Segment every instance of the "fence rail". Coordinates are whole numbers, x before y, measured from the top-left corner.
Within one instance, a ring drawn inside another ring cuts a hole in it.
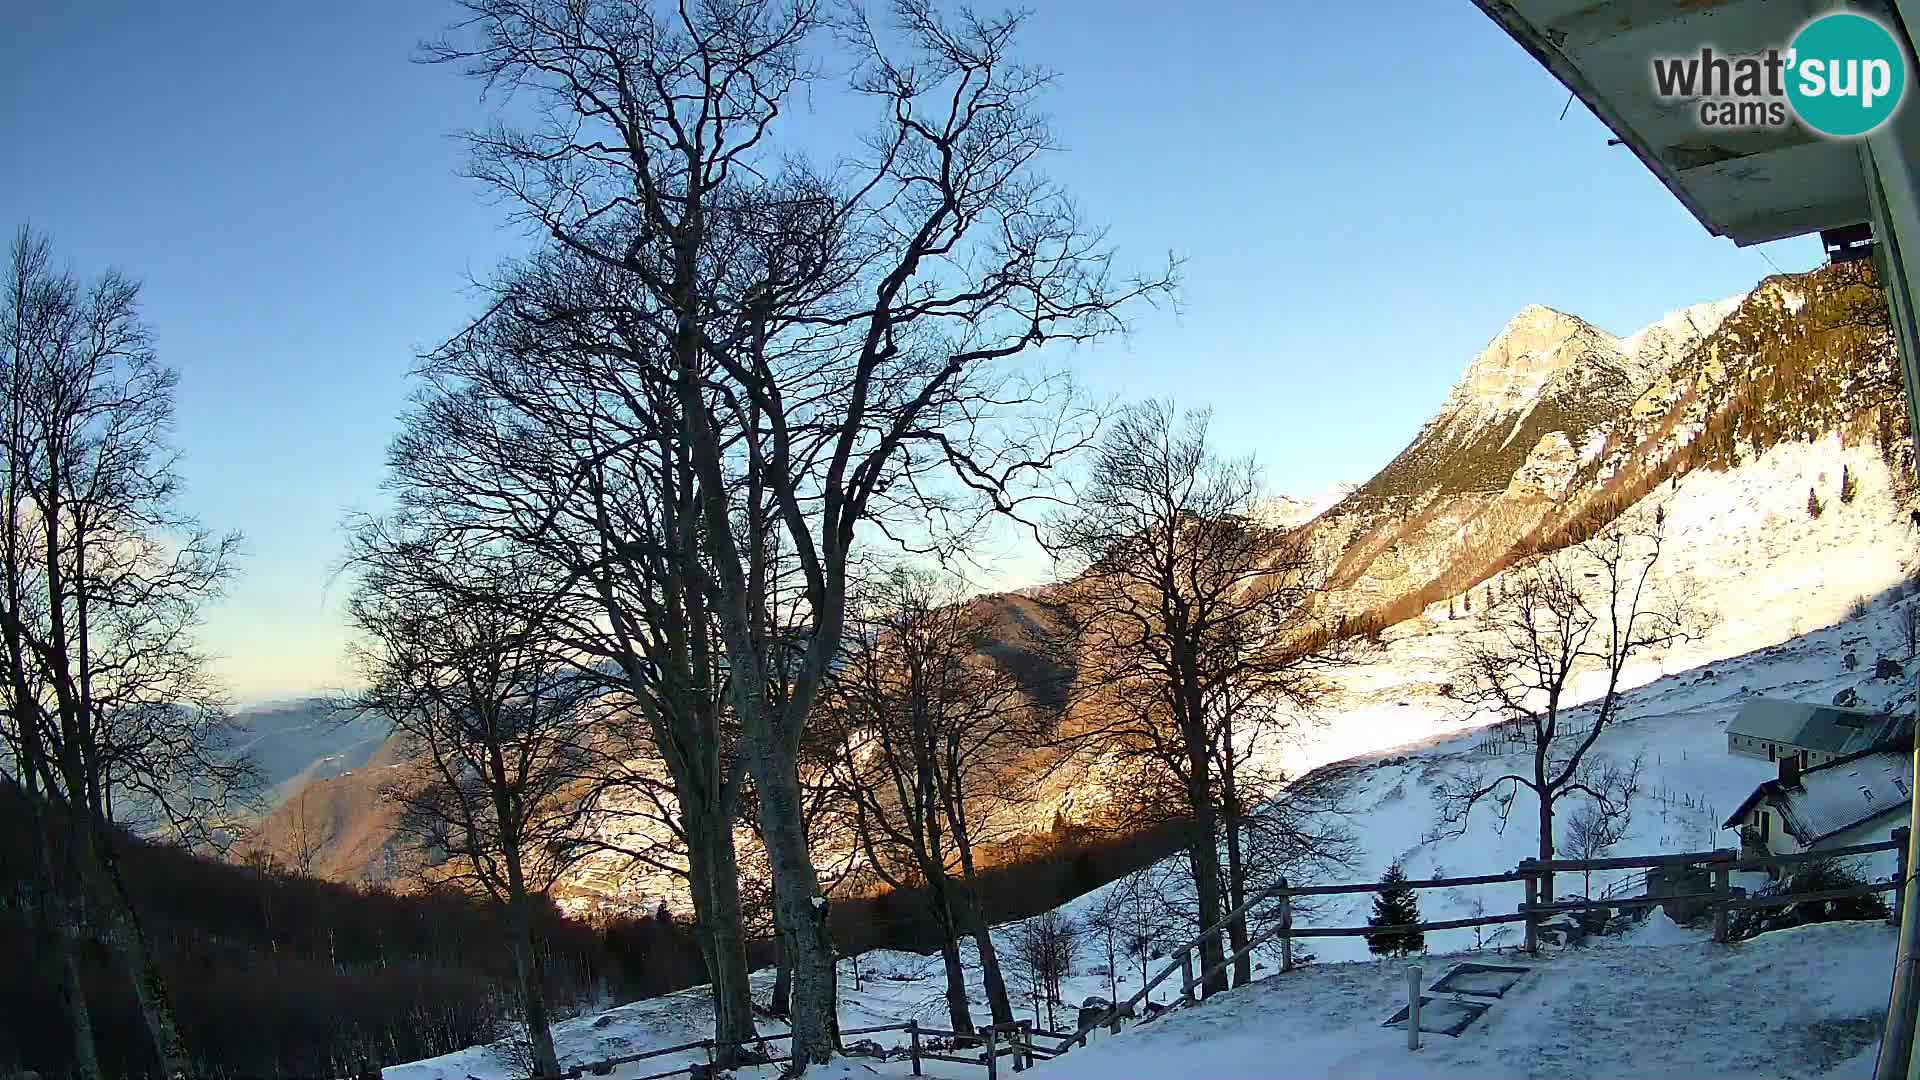
[[[1291,886],[1283,879],[1248,900],[1176,950],[1168,964],[1126,1002],[1112,1005],[1066,1046],[1084,1045],[1099,1026],[1118,1032],[1121,1020],[1134,1014],[1151,991],[1178,971],[1182,973],[1182,1003],[1195,1003],[1208,979],[1275,937],[1281,941],[1282,971],[1292,970],[1292,940],[1304,938],[1351,937],[1417,930],[1421,932],[1517,923],[1525,923],[1525,950],[1537,953],[1542,922],[1553,915],[1594,910],[1696,903],[1708,905],[1714,916],[1714,941],[1726,942],[1731,911],[1895,891],[1893,920],[1899,922],[1903,900],[1897,883],[1907,877],[1907,829],[1901,827],[1890,840],[1800,853],[1747,857],[1726,849],[1591,859],[1524,860],[1513,872],[1408,880],[1398,884],[1417,890],[1458,888],[1521,881],[1526,887],[1525,901],[1513,912],[1392,927],[1293,927],[1291,902],[1294,897],[1379,893],[1387,887],[1378,882]],[[1900,875],[1893,881],[1875,882],[1852,888],[1757,898],[1745,897],[1732,889],[1730,872],[1767,869],[1891,850],[1900,852]],[[1646,883],[1651,869],[1703,866],[1715,875],[1711,889],[1667,896],[1608,896],[1595,900],[1558,901],[1542,895],[1546,878],[1555,873],[1582,873],[1598,870],[1638,870],[1632,878]],[[1282,908],[1276,922],[1238,951],[1229,951],[1225,940],[1231,926],[1258,905],[1276,900]],[[1217,943],[1224,957],[1195,975],[1192,955],[1211,941]]]

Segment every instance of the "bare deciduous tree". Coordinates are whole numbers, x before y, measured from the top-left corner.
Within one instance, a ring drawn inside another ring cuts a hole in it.
[[[307,877],[313,876],[315,864],[337,836],[338,824],[328,809],[316,810],[311,806],[311,791],[303,788],[288,811],[286,821],[285,862],[294,872]]]
[[[1245,767],[1254,740],[1288,726],[1322,694],[1318,670],[1336,656],[1337,636],[1322,633],[1317,607],[1325,571],[1305,542],[1253,515],[1260,488],[1252,461],[1222,459],[1208,446],[1206,413],[1178,414],[1170,403],[1150,402],[1125,408],[1108,429],[1078,507],[1058,521],[1054,541],[1080,571],[1067,590],[1080,662],[1080,695],[1100,719],[1085,722],[1076,737],[1131,766],[1127,788],[1137,799],[1136,812],[1187,821],[1197,928],[1211,928],[1248,893],[1242,827],[1254,823],[1255,779]],[[1217,969],[1226,952],[1216,934],[1202,942],[1203,968]],[[1244,917],[1228,928],[1236,949],[1249,940]],[[1208,976],[1205,993],[1227,989],[1225,969]],[[1250,978],[1250,960],[1238,972]]]
[[[966,935],[975,940],[995,1023],[1013,1019],[996,951],[978,901],[974,849],[987,839],[994,807],[1015,800],[1020,759],[1049,737],[1056,717],[1027,697],[1026,688],[988,652],[993,643],[990,626],[977,607],[924,571],[899,569],[872,582],[856,605],[842,658],[823,698],[839,750],[833,773],[869,867],[892,888],[923,888],[935,921],[942,931],[950,1016],[956,1031],[972,1032],[958,942]]]
[[[1075,920],[1056,909],[1034,916],[1021,924],[1014,937],[1014,954],[1025,974],[1033,996],[1037,1024],[1044,1001],[1046,1027],[1057,1027],[1056,1010],[1061,1003],[1062,982],[1072,971],[1082,929]]]
[[[0,457],[6,492],[0,511],[1,636],[5,647],[4,731],[13,766],[40,815],[41,919],[73,1030],[77,1072],[96,1077],[100,1068],[74,958],[82,936],[98,931],[127,968],[160,1070],[172,1076],[191,1067],[162,977],[118,863],[113,826],[121,823],[186,843],[226,843],[258,781],[250,763],[233,752],[224,696],[210,678],[193,638],[202,604],[219,593],[232,571],[238,536],[213,534],[182,512],[170,440],[177,374],[161,363],[139,308],[140,285],[113,271],[88,284],[54,268],[49,241],[24,229],[15,238],[0,314],[4,359]]]
[[[452,551],[494,544],[551,567],[570,595],[549,614],[581,677],[600,682],[631,705],[604,716],[605,745],[588,798],[602,815],[636,822],[635,842],[615,845],[636,863],[686,878],[714,1001],[718,1063],[729,1066],[737,1043],[754,1038],[735,840],[745,780],[702,535],[706,527],[675,401],[657,376],[658,340],[634,313],[645,303],[602,265],[576,252],[559,248],[503,269],[493,285],[497,300],[480,320],[426,357],[420,369],[426,383],[389,455],[393,487],[414,521]],[[768,579],[762,599],[770,625],[783,617],[777,580]]]
[[[1638,784],[1639,760],[1620,762],[1591,753],[1602,735],[1622,718],[1622,676],[1630,662],[1698,634],[1706,621],[1683,583],[1655,576],[1665,543],[1665,511],[1655,508],[1624,513],[1580,544],[1540,557],[1505,574],[1513,586],[1504,596],[1483,604],[1461,654],[1457,697],[1477,711],[1490,712],[1521,731],[1529,759],[1528,768],[1448,781],[1437,792],[1442,814],[1435,833],[1461,834],[1474,807],[1491,799],[1504,828],[1519,790],[1531,792],[1536,802],[1539,860],[1552,860],[1555,849],[1555,813],[1560,800],[1571,795],[1592,800],[1609,816],[1622,815]],[[1601,693],[1583,704],[1575,701],[1575,679],[1583,675],[1601,681]],[[1552,897],[1552,874],[1546,874],[1546,896]]]
[[[1570,855],[1583,860],[1598,860],[1623,839],[1631,824],[1631,801],[1637,791],[1638,760],[1622,777],[1622,781],[1612,785],[1620,797],[1607,801],[1589,800],[1582,803],[1568,819],[1564,848]],[[1583,896],[1591,897],[1591,868],[1583,871]]]
[[[368,687],[350,702],[352,710],[387,716],[418,762],[411,774],[382,793],[401,806],[399,826],[444,859],[448,878],[495,902],[506,918],[534,1074],[547,1077],[559,1073],[545,994],[545,951],[536,931],[535,910],[564,871],[581,857],[579,783],[591,753],[586,711],[597,687],[555,654],[553,623],[539,617],[549,593],[538,569],[510,559],[485,567],[444,565],[417,539],[377,521],[364,523],[354,537],[351,559],[362,578],[349,604],[349,618],[366,639],[357,654]]]
[[[819,687],[842,642],[849,560],[859,525],[883,532],[1016,509],[1023,485],[1079,440],[1073,425],[1025,429],[1001,423],[1003,415],[1052,396],[1055,383],[1016,376],[1000,362],[1053,341],[1086,341],[1119,330],[1119,308],[1167,290],[1168,275],[1119,281],[1099,237],[1036,169],[1052,138],[1033,106],[1051,77],[1012,58],[1019,18],[944,17],[926,0],[896,0],[897,35],[880,33],[855,10],[836,40],[853,54],[852,97],[872,106],[877,128],[838,167],[814,169],[781,137],[790,98],[813,82],[830,46],[823,10],[812,0],[672,5],[645,0],[465,0],[469,17],[427,56],[537,97],[536,127],[476,133],[472,170],[553,240],[628,280],[645,298],[623,310],[661,346],[650,368],[676,404],[677,435],[690,454],[730,692],[773,874],[775,918],[794,969],[794,1057],[801,1067],[832,1055],[833,961],[821,893],[807,845],[797,755]],[[797,565],[810,629],[799,657],[764,624],[763,587],[775,553]]]

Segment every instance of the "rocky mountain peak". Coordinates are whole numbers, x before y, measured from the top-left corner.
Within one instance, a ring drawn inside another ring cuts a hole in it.
[[[1452,392],[1450,404],[1479,413],[1506,413],[1527,407],[1555,376],[1581,363],[1618,358],[1618,342],[1610,335],[1576,317],[1542,305],[1530,304],[1517,313],[1470,363]]]
[[[1619,341],[1622,364],[1639,384],[1648,382],[1669,369],[1702,341],[1715,332],[1730,314],[1740,306],[1746,293],[1729,298],[1695,305],[1672,312]]]
[[[1359,487],[1353,483],[1337,483],[1324,491],[1311,496],[1273,495],[1261,500],[1254,508],[1254,516],[1265,525],[1289,529],[1301,526],[1338,504]]]
[[[1449,405],[1470,415],[1500,415],[1529,410],[1564,374],[1581,382],[1616,381],[1634,392],[1667,370],[1716,330],[1744,299],[1744,295],[1678,309],[1625,337],[1617,337],[1577,317],[1540,304],[1528,304],[1517,313],[1470,363],[1450,395]]]

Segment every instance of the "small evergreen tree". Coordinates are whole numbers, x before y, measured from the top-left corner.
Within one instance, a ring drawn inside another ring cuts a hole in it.
[[[1824,508],[1817,496],[1816,490],[1810,487],[1807,509],[1811,518],[1818,519],[1821,515]]]
[[[1367,922],[1370,927],[1412,927],[1421,921],[1415,890],[1407,883],[1408,879],[1397,860],[1387,870],[1380,881],[1385,888],[1375,894],[1372,915]],[[1401,930],[1370,935],[1368,941],[1370,950],[1377,956],[1403,956],[1424,950],[1424,932],[1419,930]]]

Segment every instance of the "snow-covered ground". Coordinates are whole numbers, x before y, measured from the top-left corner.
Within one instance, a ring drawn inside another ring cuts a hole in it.
[[[1404,964],[1370,961],[1362,938],[1309,939],[1318,962],[1041,1066],[1039,1077],[1442,1076],[1867,1075],[1891,962],[1892,931],[1876,924],[1829,925],[1770,934],[1741,945],[1715,946],[1657,913],[1633,932],[1587,949],[1560,951],[1458,1040],[1436,1035],[1419,1055],[1408,1056],[1403,1033],[1379,1025],[1404,998]],[[1626,719],[1598,740],[1597,754],[1645,760],[1630,831],[1614,854],[1694,850],[1734,844],[1718,823],[1774,766],[1726,753],[1724,728],[1746,698],[1759,695],[1823,702],[1850,688],[1867,707],[1911,707],[1913,672],[1891,681],[1871,677],[1877,656],[1906,657],[1900,609],[1920,599],[1893,596],[1916,573],[1916,537],[1876,451],[1828,440],[1786,445],[1729,472],[1696,471],[1660,496],[1669,508],[1667,571],[1692,581],[1715,622],[1707,635],[1629,669]],[[1352,764],[1347,797],[1360,852],[1341,880],[1372,880],[1397,859],[1414,878],[1506,871],[1534,852],[1529,795],[1503,832],[1491,806],[1476,811],[1464,836],[1430,839],[1436,782],[1506,766],[1480,749],[1488,733],[1442,694],[1467,620],[1448,620],[1445,606],[1391,630],[1380,653],[1341,675],[1342,689],[1318,724],[1277,754],[1294,774],[1338,761]],[[705,992],[696,990],[565,1022],[555,1031],[564,1062],[581,1063],[702,1038],[712,1032]],[[946,1026],[939,958],[877,951],[840,965],[843,1028],[914,1019]],[[1141,984],[1138,967],[1107,974],[1103,945],[1086,937],[1063,995],[1070,1009],[1088,995],[1129,995]],[[484,1047],[387,1070],[390,1080],[486,1080],[507,1075],[503,1061]],[[1431,920],[1515,909],[1518,884],[1420,894],[1421,914]],[[1360,925],[1368,914],[1368,896],[1329,897],[1301,925]],[[1437,955],[1475,948],[1473,930],[1429,932],[1427,948]],[[824,1075],[899,1075],[905,1063],[856,1060]],[[705,1059],[696,1054],[650,1060],[615,1072],[616,1080]],[[975,1019],[988,1014],[969,947]],[[979,1077],[979,1068],[933,1065],[927,1075]],[[1843,463],[1857,486],[1851,502],[1837,498]],[[1100,889],[1065,906],[1077,917],[1101,900]],[[1806,509],[1810,487],[1826,505],[1817,520]],[[1429,983],[1446,966],[1430,958]],[[1593,889],[1619,875],[1594,874]],[[1016,926],[996,933],[1010,946]],[[770,973],[755,976],[763,998]]]
[[[1458,1037],[1423,1033],[1421,1050],[1408,1051],[1404,1027],[1382,1026],[1407,997],[1403,962],[1318,965],[1270,979],[1075,1051],[1035,1071],[1039,1080],[1105,1080],[1112,1077],[1302,1078],[1713,1077],[1870,1077],[1894,947],[1894,929],[1875,922],[1818,925],[1777,932],[1737,945],[1600,946],[1558,953],[1544,962],[1495,960],[1534,968]],[[1422,984],[1430,986],[1450,965],[1430,958]]]
[[[1036,1067],[1035,1080],[1201,1077],[1217,1080],[1252,1078],[1729,1077],[1860,1080],[1870,1077],[1895,943],[1894,929],[1879,922],[1825,924],[1775,932],[1735,945],[1716,945],[1656,914],[1634,934],[1538,959],[1483,953],[1421,959],[1428,988],[1456,962],[1471,960],[1529,968],[1528,973],[1458,1037],[1424,1032],[1421,1051],[1408,1051],[1404,1027],[1383,1026],[1406,1001],[1405,961],[1314,964],[1125,1030]],[[712,1022],[702,991],[693,990],[565,1022],[555,1032],[563,1063],[582,1063],[703,1038]],[[842,963],[843,1023],[850,1027],[938,1009],[938,970],[899,954],[869,955],[863,989],[854,990],[851,965]],[[489,1080],[513,1075],[503,1060],[485,1047],[385,1070],[388,1080]],[[835,1078],[909,1075],[908,1061],[847,1058],[807,1075]],[[614,1080],[650,1075],[706,1058],[698,1052],[654,1058],[615,1069]],[[927,1061],[924,1074],[937,1080],[980,1080],[981,1067]],[[740,1070],[742,1079],[776,1076],[774,1066]],[[884,1034],[874,1038],[892,1048],[900,1040]]]

